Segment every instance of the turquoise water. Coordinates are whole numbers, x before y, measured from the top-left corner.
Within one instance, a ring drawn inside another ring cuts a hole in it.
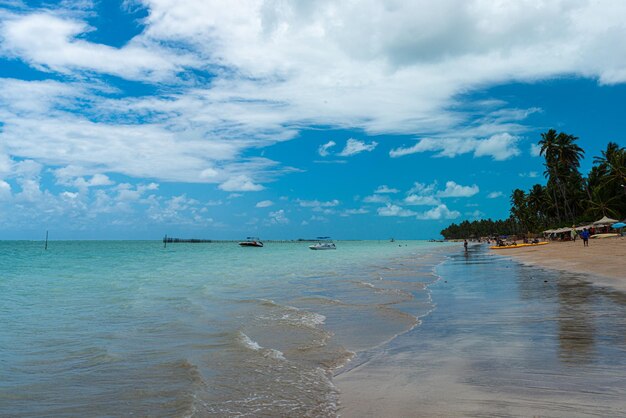
[[[267,243],[264,248],[242,248],[233,243],[171,244],[164,249],[162,243],[143,241],[81,241],[51,242],[46,252],[41,242],[0,242],[0,416],[277,416],[333,416],[337,414],[337,392],[332,382],[332,374],[360,352],[365,352],[414,327],[433,306],[426,285],[436,280],[432,268],[441,261],[446,244],[419,242],[339,242],[335,251],[309,251],[306,243]]]

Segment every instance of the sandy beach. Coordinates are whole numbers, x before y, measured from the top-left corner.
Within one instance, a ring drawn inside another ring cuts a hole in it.
[[[460,250],[436,270],[442,279],[430,286],[436,308],[422,320],[422,324],[379,350],[365,354],[365,360],[351,369],[338,373],[334,380],[340,391],[341,417],[535,417],[626,416],[626,293],[613,287],[596,286],[598,276],[585,274],[599,264],[619,263],[618,258],[623,257],[626,240],[591,241],[589,248],[582,248],[582,242],[548,245],[541,248],[522,250],[525,264],[535,259],[554,267],[552,260],[559,260],[560,271],[520,264],[517,257],[502,257],[483,245],[472,246],[466,255]],[[619,269],[603,267],[602,271],[608,281],[619,283]]]
[[[552,242],[548,245],[504,250],[493,250],[497,255],[510,256],[522,263],[557,270],[588,274],[588,278],[596,284],[612,286],[622,291],[626,291],[626,237],[616,237],[618,238],[595,239],[589,240],[589,246],[584,248],[582,240],[562,242]]]

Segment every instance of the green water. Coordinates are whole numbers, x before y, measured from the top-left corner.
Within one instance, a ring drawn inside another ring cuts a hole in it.
[[[162,242],[134,241],[81,241],[51,242],[45,251],[41,242],[0,242],[0,416],[179,416],[290,415],[333,416],[337,414],[337,394],[332,382],[332,373],[362,351],[368,350],[415,326],[432,305],[424,285],[434,281],[433,266],[441,261],[440,251],[446,244],[411,241],[402,242],[372,241],[337,242],[337,251],[310,251],[305,243],[268,243],[262,248],[242,248],[233,243],[171,244],[164,248]]]

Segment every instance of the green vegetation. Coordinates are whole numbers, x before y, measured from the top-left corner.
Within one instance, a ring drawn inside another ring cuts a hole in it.
[[[581,160],[586,152],[576,144],[578,137],[551,129],[541,135],[540,146],[540,153],[544,158],[546,185],[536,184],[528,191],[517,189],[513,190],[510,197],[511,201],[510,217],[504,221],[480,220],[472,222],[464,221],[459,224],[453,224],[440,232],[447,239],[454,239],[502,234],[507,235],[531,233],[538,233],[546,229],[582,223],[596,220],[604,216],[620,219],[626,218],[626,149],[613,142],[609,142],[605,150],[593,160],[593,167],[585,178],[579,170]]]

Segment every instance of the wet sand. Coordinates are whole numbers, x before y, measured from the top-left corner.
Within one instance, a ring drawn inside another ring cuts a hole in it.
[[[340,373],[333,379],[340,390],[341,417],[439,417],[532,416],[551,417],[626,416],[626,292],[591,285],[588,276],[521,265],[509,258],[495,255],[483,246],[476,246],[466,256],[461,250],[437,270],[442,279],[430,286],[436,309],[422,320],[422,324],[375,352],[361,354],[368,360],[349,370]]]
[[[563,242],[552,242],[548,245],[506,250],[497,250],[497,255],[510,256],[523,263],[551,269],[589,274],[589,279],[593,280],[596,284],[612,286],[626,292],[626,236],[617,238],[595,239],[589,240],[589,246],[584,248],[582,240]]]

